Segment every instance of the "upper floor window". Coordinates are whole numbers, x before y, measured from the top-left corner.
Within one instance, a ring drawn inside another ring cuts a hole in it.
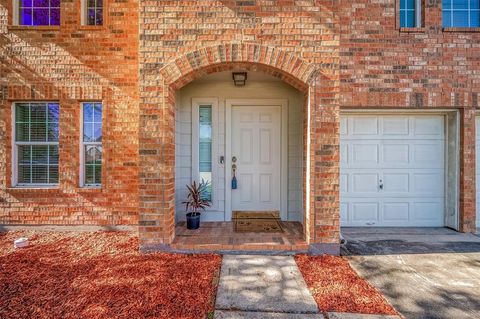
[[[15,186],[37,186],[58,184],[59,160],[58,144],[59,136],[59,103],[15,103],[14,108],[14,123],[13,184]]]
[[[421,4],[422,0],[400,0],[400,27],[421,27],[422,22],[421,19]]]
[[[60,0],[14,0],[15,8],[14,20],[16,25],[29,26],[49,26],[60,25]]]
[[[442,15],[443,27],[480,27],[480,0],[442,0]]]
[[[104,3],[103,5],[104,0],[82,0],[82,25],[99,26],[103,25],[103,13]]]

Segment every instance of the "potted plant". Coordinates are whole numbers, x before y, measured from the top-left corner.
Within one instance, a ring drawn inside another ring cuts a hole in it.
[[[197,184],[195,181],[190,185],[186,185],[188,191],[187,200],[182,203],[186,205],[186,209],[187,213],[186,215],[187,223],[187,229],[193,230],[194,229],[198,229],[200,225],[200,217],[201,215],[200,210],[205,210],[206,207],[210,207],[210,202],[206,199],[205,194],[210,183],[203,181]]]

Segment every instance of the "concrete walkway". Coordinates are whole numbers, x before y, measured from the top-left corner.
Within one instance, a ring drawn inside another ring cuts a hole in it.
[[[297,314],[318,314],[319,310],[315,301],[310,293],[302,276],[292,256],[224,255],[216,301],[216,310],[237,310],[251,312],[263,312]],[[217,314],[215,318],[225,318]]]
[[[302,276],[292,256],[230,255],[224,255],[216,301],[214,319],[221,319],[353,319],[397,319],[399,316],[382,316],[339,313],[328,313],[326,317],[321,313]]]

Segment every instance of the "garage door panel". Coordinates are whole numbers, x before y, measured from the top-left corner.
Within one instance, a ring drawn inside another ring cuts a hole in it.
[[[408,168],[412,169],[419,168],[444,168],[444,154],[445,148],[442,141],[425,141],[405,140],[401,141],[389,140],[359,140],[343,138],[340,153],[342,168],[349,168],[347,169],[360,168],[370,169],[377,168],[393,168],[397,169],[404,168]]]
[[[443,225],[443,218],[439,218],[438,214],[438,210],[442,208],[443,203],[438,201],[424,201],[422,202],[417,202],[413,203],[412,220],[417,221],[436,221],[438,226]]]
[[[444,160],[444,148],[443,144],[437,143],[432,143],[428,144],[413,144],[413,159],[415,163],[428,163],[437,167],[439,166],[443,166]]]
[[[349,207],[348,203],[341,203],[340,206],[340,221],[343,222],[348,222],[349,218]]]
[[[341,226],[444,226],[444,182],[445,143],[444,136],[444,117],[435,115],[431,116],[413,115],[352,115],[342,117],[341,122],[348,127],[341,127],[342,134],[341,139],[341,176],[340,180],[341,204]]]
[[[354,144],[353,147],[353,154],[352,158],[353,162],[361,164],[378,164],[379,162],[378,153],[379,145],[373,144]]]
[[[340,176],[340,192],[345,193],[349,192],[349,175],[347,174],[341,173]]]
[[[348,127],[349,129],[348,121],[348,117],[341,117],[340,122],[340,132],[341,136],[344,136],[348,134]]]
[[[435,137],[443,139],[444,135],[444,120],[442,116],[431,117],[427,116],[416,116],[413,120],[413,133],[416,137],[423,138],[428,138]]]
[[[341,145],[340,148],[340,162],[343,164],[347,164],[349,161],[349,149],[348,145]]]
[[[430,195],[443,197],[444,189],[444,181],[443,172],[427,172],[425,173],[416,173],[412,174],[413,176],[413,190],[417,195],[422,195],[426,196]]]
[[[383,207],[383,220],[387,222],[389,221],[391,222],[400,221],[406,223],[408,223],[409,219],[409,202],[384,202]]]
[[[383,163],[388,164],[401,164],[405,165],[410,163],[410,158],[409,154],[410,152],[410,148],[408,144],[396,144],[390,143],[388,144],[384,144],[382,152],[383,156]]]
[[[355,202],[357,203],[352,203],[351,208],[352,206],[352,212],[351,217],[353,221],[358,222],[360,221],[365,222],[373,222],[379,219],[379,206],[377,202]]]
[[[410,128],[409,121],[409,117],[389,116],[380,116],[381,121],[382,135],[400,135],[405,136],[409,135]]]
[[[377,173],[355,173],[351,175],[352,177],[352,188],[351,192],[358,193],[377,193],[378,189],[378,185],[379,177]]]
[[[444,224],[443,216],[437,213],[443,209],[443,199],[441,198],[426,201],[421,198],[414,199],[408,198],[382,198],[375,202],[367,198],[353,198],[346,202],[341,202],[341,220],[343,227],[346,222],[348,226],[374,226],[397,227],[442,227]]]
[[[382,193],[392,196],[392,193],[399,193],[408,194],[410,191],[410,174],[407,172],[403,173],[383,173],[383,181],[384,187]]]
[[[358,135],[378,135],[379,133],[378,121],[378,117],[374,116],[367,116],[361,115],[363,116],[352,116],[349,121],[351,125],[348,127],[352,129],[347,134]]]

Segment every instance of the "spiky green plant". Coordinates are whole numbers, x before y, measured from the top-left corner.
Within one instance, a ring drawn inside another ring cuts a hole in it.
[[[203,180],[197,184],[195,180],[191,185],[186,185],[188,191],[187,200],[181,203],[186,204],[186,211],[188,212],[190,207],[190,209],[193,217],[200,213],[199,210],[204,210],[205,212],[206,207],[210,207],[210,202],[205,197],[205,193],[208,189],[209,183]]]

